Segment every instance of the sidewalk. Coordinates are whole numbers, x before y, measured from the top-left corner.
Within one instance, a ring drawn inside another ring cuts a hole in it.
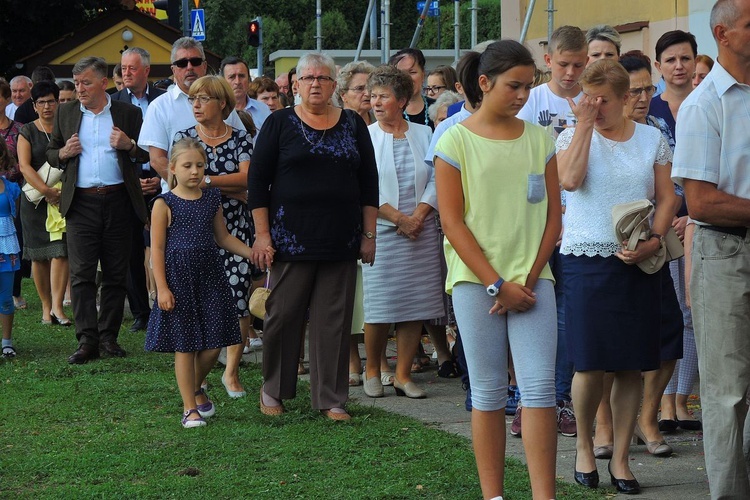
[[[636,498],[660,500],[684,500],[708,498],[709,493],[703,453],[702,433],[679,431],[675,434],[666,436],[666,440],[676,451],[670,458],[657,458],[648,454],[645,445],[631,446],[632,470],[642,486],[642,493]],[[441,430],[471,438],[470,415],[464,408],[465,393],[462,389],[460,379],[444,379],[437,377],[437,367],[431,366],[422,373],[414,375],[414,381],[427,392],[428,398],[420,400],[412,400],[405,397],[396,397],[393,387],[385,387],[385,397],[375,399],[365,396],[362,386],[350,388],[350,399],[361,405],[369,405],[388,411],[412,417]],[[557,465],[557,475],[561,480],[573,482],[575,438],[559,435]],[[598,467],[602,487],[600,491],[610,497],[627,498],[632,496],[617,494],[614,487],[609,485],[606,461],[599,460]],[[525,461],[522,440],[507,433],[507,455]],[[395,354],[395,342],[389,341],[388,356]],[[508,431],[513,417],[508,417],[505,424]],[[360,344],[360,352],[364,357],[364,349]],[[695,411],[696,417],[700,419],[700,411]]]

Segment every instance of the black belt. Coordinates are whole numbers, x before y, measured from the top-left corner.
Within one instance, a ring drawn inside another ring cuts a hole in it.
[[[119,184],[103,186],[90,187],[86,188],[76,188],[77,191],[84,194],[99,195],[105,195],[125,189],[124,183]]]
[[[729,227],[719,226],[705,225],[704,228],[710,230],[727,234],[734,235],[740,237],[744,239],[747,234],[748,228],[744,227]]]

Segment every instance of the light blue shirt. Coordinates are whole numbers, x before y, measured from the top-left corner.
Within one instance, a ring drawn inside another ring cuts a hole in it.
[[[750,178],[747,168],[750,163],[750,140],[747,129],[750,122],[750,86],[739,82],[717,61],[702,83],[687,97],[680,107],[676,128],[675,147],[672,175],[673,182],[683,185],[685,178],[715,184],[720,191],[741,198],[750,199]]]
[[[248,100],[245,109],[251,116],[258,131],[260,130],[264,122],[271,113],[270,109],[264,102],[248,97]]]
[[[79,159],[76,187],[81,188],[114,185],[123,183],[123,175],[118,163],[117,152],[110,144],[110,136],[112,132],[113,124],[111,112],[111,97],[106,95],[107,103],[101,112],[95,114],[81,104],[82,119],[78,133],[82,150]]]
[[[448,117],[439,124],[434,130],[430,144],[428,148],[426,156],[424,160],[430,167],[434,167],[433,162],[435,154],[435,148],[439,139],[448,128],[457,123],[461,122],[473,114],[467,109],[465,103],[458,112]]]

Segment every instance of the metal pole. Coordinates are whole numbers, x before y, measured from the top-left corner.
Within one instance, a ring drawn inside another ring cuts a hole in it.
[[[519,39],[520,43],[524,43],[528,30],[531,20],[536,0],[530,0],[526,15],[522,29]]]
[[[370,17],[370,49],[375,51],[378,47],[378,30],[377,13],[373,7]]]
[[[375,0],[369,0],[367,12],[364,20],[356,52],[355,54],[354,61],[358,61],[360,57],[363,47],[367,31],[374,5]]]
[[[316,40],[316,48],[317,52],[322,52],[322,18],[321,20],[322,13],[321,0],[316,0],[316,33],[317,31]]]
[[[424,6],[420,16],[412,39],[409,48],[415,48],[425,22],[426,17],[432,0],[425,0]]]
[[[455,8],[454,9],[454,60],[457,61],[460,59],[460,4],[459,0],[455,0],[454,3]]]
[[[386,33],[385,0],[380,0],[380,19],[381,27],[380,32],[381,60],[381,64],[385,64],[388,58],[386,54]]]
[[[470,46],[473,47],[477,45],[478,29],[478,11],[477,0],[472,0],[471,13],[471,42]]]
[[[385,58],[384,63],[387,63],[390,58],[390,50],[391,52],[390,43],[390,0],[384,0],[384,9],[385,13],[384,24],[384,38],[383,42]]]
[[[257,48],[257,66],[258,76],[263,76],[264,72],[264,60],[263,47],[264,43],[263,38],[263,25],[261,16],[258,16],[257,19],[259,26],[259,31],[260,35],[259,44]]]
[[[192,30],[190,26],[190,15],[189,0],[182,0],[182,18],[183,32],[183,36],[191,36]]]
[[[548,36],[547,41],[551,40],[554,29],[554,11],[555,13],[554,4],[554,0],[548,0],[548,10],[547,8],[548,16]]]

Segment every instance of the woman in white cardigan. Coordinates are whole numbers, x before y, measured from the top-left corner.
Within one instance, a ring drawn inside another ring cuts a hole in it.
[[[363,268],[365,324],[365,344],[367,355],[364,389],[369,397],[384,396],[380,360],[391,324],[396,326],[398,357],[393,384],[397,395],[421,399],[427,394],[411,380],[411,362],[418,349],[423,321],[444,316],[439,253],[440,249],[434,214],[437,205],[433,171],[423,160],[431,139],[431,129],[426,126],[408,122],[403,114],[414,87],[409,75],[391,66],[381,66],[371,73],[368,82],[372,106],[377,122],[368,127],[374,147],[379,176],[378,255],[373,266]]]

